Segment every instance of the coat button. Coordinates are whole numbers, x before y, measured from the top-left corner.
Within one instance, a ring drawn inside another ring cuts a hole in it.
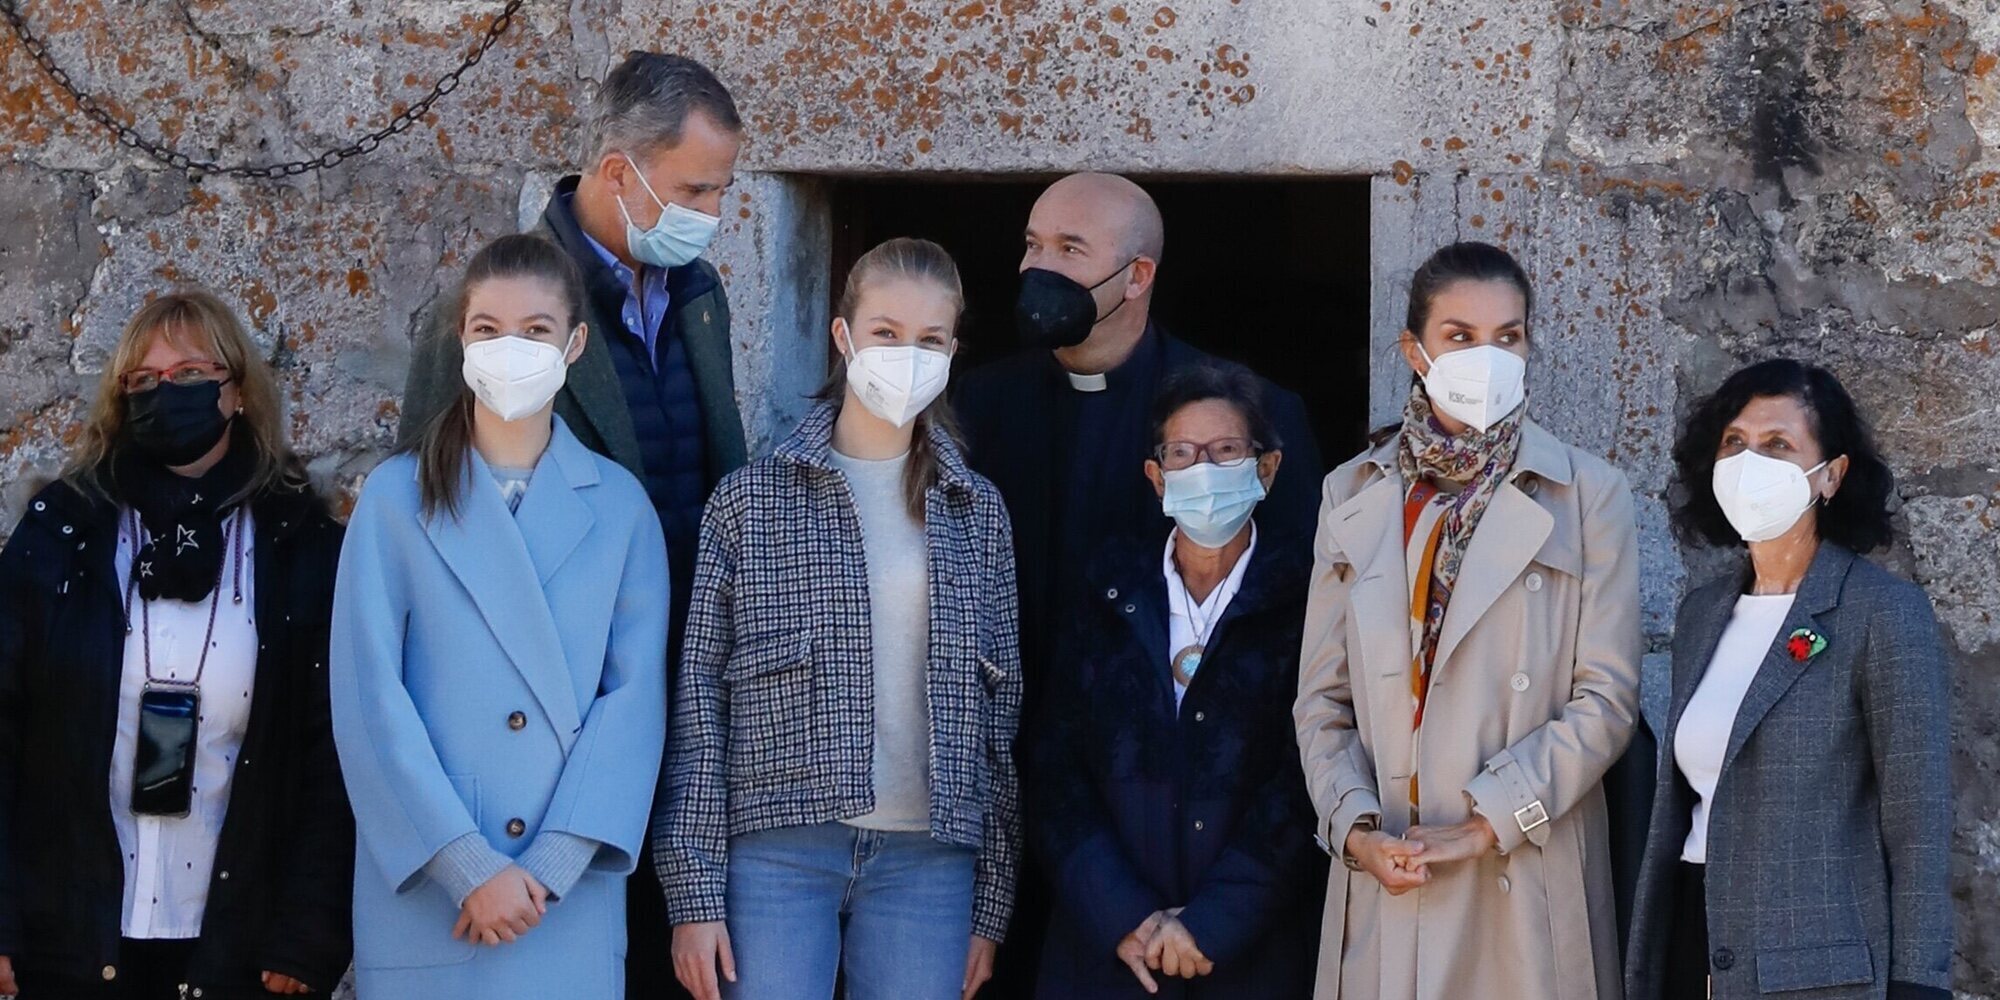
[[[1538,572],[1529,572],[1524,581],[1525,588],[1531,592],[1539,592],[1543,586],[1543,576]]]
[[[117,971],[115,967],[111,965],[107,965],[102,968],[101,973],[102,979],[108,982],[116,979]]]
[[[33,505],[33,509],[38,512],[46,511],[46,503],[41,501],[36,501]]]
[[[1539,484],[1539,478],[1531,473],[1524,473],[1517,481],[1519,487],[1525,495],[1533,496],[1538,492]]]
[[[200,1000],[204,995],[202,988],[196,986],[191,992],[192,997],[196,998],[196,1000]]]
[[[1114,587],[1108,588],[1105,595],[1107,600],[1115,600],[1119,597],[1119,592],[1117,588]]]
[[[1530,678],[1524,672],[1517,672],[1510,678],[1509,685],[1516,692],[1523,692],[1527,691],[1531,684]]]
[[[1712,960],[1715,969],[1726,971],[1733,967],[1734,959],[1733,952],[1727,948],[1719,948],[1713,953]]]
[[[1136,612],[1136,604],[1127,603],[1123,608],[1124,613],[1128,614],[1132,614]]]
[[[525,832],[525,822],[519,818],[509,819],[506,825],[506,830],[509,836],[517,838],[522,836]]]
[[[225,881],[229,880],[231,874],[225,870],[224,871],[220,871],[218,876],[220,880]]]
[[[1205,829],[1205,823],[1201,820],[1195,820],[1193,823],[1193,828],[1197,831],[1201,831]]]
[[[525,728],[527,721],[525,714],[520,711],[514,711],[507,717],[507,724],[510,729],[515,731],[519,731]]]
[[[1498,877],[1498,885],[1501,892],[1504,894],[1511,892],[1511,883],[1509,879],[1505,874]]]
[[[1194,720],[1198,723],[1205,722],[1205,712],[1201,711],[1197,711],[1194,715]]]

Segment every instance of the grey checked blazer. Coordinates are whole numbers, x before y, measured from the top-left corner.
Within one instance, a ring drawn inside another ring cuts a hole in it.
[[[1822,543],[1766,658],[1748,689],[1729,739],[1708,830],[1706,875],[1710,973],[1716,1000],[1780,993],[1789,1000],[1878,1000],[1914,987],[1948,989],[1952,942],[1948,847],[1953,821],[1948,664],[1941,635],[1925,592],[1836,544]],[[1738,573],[1697,588],[1681,604],[1672,647],[1672,701],[1660,748],[1650,829],[1640,873],[1626,967],[1627,1000],[1659,1000],[1672,931],[1675,873],[1690,824],[1693,796],[1674,763],[1674,732],[1730,618],[1746,577]],[[1825,650],[1801,662],[1787,651],[1787,641],[1799,629],[1811,629],[1826,640]]]
[[[705,510],[660,805],[652,826],[655,860],[672,924],[724,920],[728,838],[752,832],[850,819],[872,811],[873,663],[870,608],[861,527],[846,480],[828,461],[835,407],[822,403],[773,454],[731,474],[718,485]],[[973,930],[994,941],[1003,940],[1010,916],[1021,833],[1013,745],[1021,697],[1015,565],[1009,519],[997,489],[967,468],[950,436],[936,429],[929,440],[940,466],[940,480],[926,494],[925,533],[931,580],[930,657],[925,682],[931,711],[931,834],[936,841],[977,850]]]

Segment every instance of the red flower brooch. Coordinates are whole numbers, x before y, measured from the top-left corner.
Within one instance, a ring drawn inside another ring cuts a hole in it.
[[[1803,662],[1823,651],[1827,644],[1825,638],[1810,629],[1802,628],[1796,630],[1789,636],[1786,647],[1793,660]]]

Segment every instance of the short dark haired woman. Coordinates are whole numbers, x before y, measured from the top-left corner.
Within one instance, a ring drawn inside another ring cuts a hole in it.
[[[1949,846],[1952,823],[1948,668],[1942,639],[1924,591],[1857,555],[1889,540],[1891,476],[1851,398],[1832,374],[1812,365],[1780,358],[1744,367],[1696,405],[1674,448],[1678,494],[1674,525],[1689,543],[1747,548],[1747,563],[1689,593],[1680,606],[1673,642],[1671,704],[1661,742],[1650,829],[1641,866],[1625,975],[1629,1000],[1733,1000],[1789,991],[1827,999],[1947,1000],[1952,949]]]
[[[228,998],[332,991],[348,965],[353,828],[330,733],[326,663],[333,574],[342,536],[290,448],[275,374],[230,309],[207,291],[187,290],[155,297],[132,316],[119,340],[62,480],[37,494],[0,556],[0,992],[37,997]]]
[[[1042,954],[1037,995],[1048,1000],[1145,996],[1160,989],[1185,997],[1304,998],[1311,990],[1326,860],[1305,834],[1313,819],[1290,723],[1310,559],[1305,550],[1260,539],[1254,515],[1284,456],[1263,409],[1259,381],[1246,370],[1203,366],[1171,375],[1154,401],[1154,451],[1144,467],[1175,527],[1165,546],[1118,539],[1086,562],[1088,604],[1074,613],[1056,648],[1061,669],[1029,745],[1035,763],[1031,836],[1055,883],[1056,906]]]

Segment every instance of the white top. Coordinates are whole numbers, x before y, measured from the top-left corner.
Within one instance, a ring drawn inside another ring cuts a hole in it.
[[[1178,529],[1170,533],[1166,546],[1163,564],[1170,613],[1169,670],[1171,674],[1173,657],[1188,646],[1212,639],[1215,624],[1220,621],[1228,605],[1239,589],[1257,544],[1257,529],[1252,521],[1250,542],[1225,579],[1200,603],[1194,602],[1179,571],[1174,555]],[[1188,688],[1175,677],[1175,702],[1177,713]]]
[[[845,822],[862,829],[920,833],[930,829],[929,755],[930,720],[926,680],[929,657],[930,596],[926,537],[922,520],[911,514],[903,486],[908,453],[885,461],[860,460],[832,451],[828,460],[846,478],[860,524],[868,589],[873,665],[873,811]]]
[[[234,545],[242,544],[242,603],[234,602],[233,552],[224,553],[211,649],[201,676],[196,757],[190,815],[183,817],[137,816],[130,809],[139,721],[139,700],[147,679],[141,598],[133,597],[132,633],[125,638],[116,730],[109,781],[110,805],[125,871],[121,934],[134,939],[188,939],[200,935],[216,848],[228,804],[232,776],[249,720],[258,647],[253,582],[253,519],[246,507],[224,523]],[[200,646],[209,629],[210,601],[184,602],[164,599],[148,602],[154,679],[192,682],[200,662]],[[121,511],[116,566],[122,599],[136,551],[144,542],[133,538],[130,509]]]
[[[1108,386],[1108,376],[1104,373],[1079,373],[1066,371],[1065,373],[1072,388],[1077,391],[1089,393],[1104,391]]]
[[[1675,730],[1675,762],[1698,797],[1692,813],[1692,825],[1682,850],[1682,861],[1706,864],[1706,837],[1711,804],[1727,747],[1744,696],[1771,648],[1795,598],[1793,594],[1763,596],[1747,595],[1739,597],[1730,620],[1720,638],[1714,654]]]

